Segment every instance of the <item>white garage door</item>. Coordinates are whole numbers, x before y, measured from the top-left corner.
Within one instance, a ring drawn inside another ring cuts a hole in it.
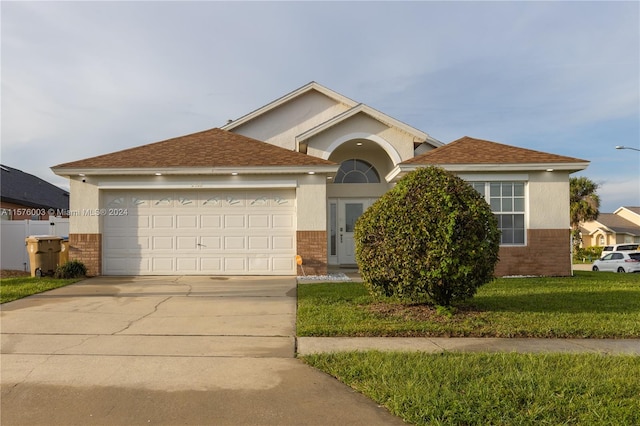
[[[208,190],[145,191],[105,191],[103,197],[103,261],[103,272],[107,275],[205,275],[209,274],[232,275],[295,275],[296,269],[295,258],[295,189],[253,190]]]

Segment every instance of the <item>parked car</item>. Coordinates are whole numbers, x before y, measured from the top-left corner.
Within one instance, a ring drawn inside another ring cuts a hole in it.
[[[597,260],[593,263],[592,270],[595,271],[609,271],[623,273],[640,272],[640,252],[612,252]]]
[[[624,244],[619,244],[604,246],[601,254],[601,258],[610,253],[617,251],[639,251],[640,244],[634,243],[626,243]]]

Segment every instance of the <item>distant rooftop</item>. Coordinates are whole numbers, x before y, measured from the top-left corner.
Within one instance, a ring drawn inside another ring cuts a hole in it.
[[[1,174],[0,187],[0,200],[21,205],[28,207],[39,208],[69,209],[69,192],[35,176],[17,169],[4,165],[0,165]]]

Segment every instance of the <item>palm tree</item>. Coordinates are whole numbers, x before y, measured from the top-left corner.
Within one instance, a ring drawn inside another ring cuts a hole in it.
[[[572,230],[572,234],[574,247],[574,251],[580,246],[581,240],[579,226],[581,222],[596,220],[599,215],[600,199],[596,192],[599,185],[585,177],[572,177],[570,180],[570,222]]]

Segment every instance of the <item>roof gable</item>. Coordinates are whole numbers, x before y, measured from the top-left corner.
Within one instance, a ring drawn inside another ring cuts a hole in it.
[[[448,144],[415,157],[404,162],[403,164],[478,164],[536,164],[589,163],[585,160],[521,148],[466,136]]]
[[[237,128],[256,118],[269,112],[296,98],[297,98],[311,91],[316,91],[324,95],[338,103],[341,103],[350,107],[356,106],[357,102],[319,84],[313,81],[255,110],[237,119],[232,121],[221,127],[224,130],[232,130]]]
[[[640,219],[640,207],[628,206],[624,206],[620,207],[614,211],[614,214],[618,214],[625,210],[639,217]]]
[[[26,206],[43,208],[68,209],[69,205],[69,192],[35,176],[1,164],[1,196],[2,200]]]
[[[336,125],[341,123],[358,114],[362,113],[376,120],[389,127],[395,127],[415,137],[418,143],[426,142],[435,147],[443,146],[441,142],[431,137],[426,133],[389,116],[364,104],[361,103],[313,128],[306,131],[296,137],[298,143],[302,142]]]
[[[608,230],[615,233],[627,234],[632,235],[640,235],[640,226],[614,213],[601,213],[598,218],[595,222],[600,224]]]
[[[335,166],[332,162],[285,149],[260,141],[217,128],[166,140],[55,166],[52,168],[56,173],[71,169],[136,169],[203,168],[287,167],[322,166]]]

